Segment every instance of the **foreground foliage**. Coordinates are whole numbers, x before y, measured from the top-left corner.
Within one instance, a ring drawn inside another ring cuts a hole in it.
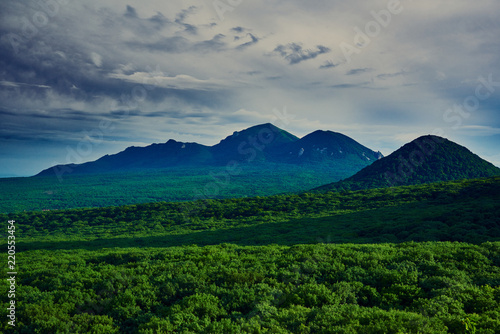
[[[500,242],[478,244],[427,242],[371,245],[333,244],[283,246],[239,246],[228,244],[202,247],[188,246],[159,249],[118,249],[55,251],[31,251],[21,253],[18,261],[23,268],[18,277],[18,316],[17,333],[445,333],[468,333],[466,325],[475,324],[478,333],[499,333],[500,326]],[[0,293],[5,297],[7,288],[3,280]],[[1,317],[5,319],[6,303],[2,303]]]
[[[186,203],[155,203],[114,207],[0,214],[0,221],[15,220],[17,283],[16,289],[17,325],[13,331],[4,320],[0,331],[22,333],[378,333],[499,333],[500,326],[500,177],[493,178],[351,192],[289,195],[220,200],[203,200]],[[8,287],[6,279],[0,282],[1,318],[6,319]],[[3,231],[0,247],[6,248],[7,235]]]

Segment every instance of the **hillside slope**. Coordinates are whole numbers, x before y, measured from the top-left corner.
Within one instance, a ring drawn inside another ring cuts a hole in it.
[[[464,147],[441,137],[428,135],[420,137],[405,145],[388,156],[376,161],[371,165],[366,167],[354,175],[344,180],[325,185],[314,189],[322,191],[337,190],[354,190],[418,184],[454,180],[479,178],[500,175],[500,169],[476,155]]]

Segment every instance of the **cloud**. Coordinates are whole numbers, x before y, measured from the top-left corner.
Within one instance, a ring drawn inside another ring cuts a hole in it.
[[[335,64],[330,60],[329,60],[324,63],[324,64],[319,67],[319,69],[323,69],[334,68],[340,65],[340,63]]]
[[[12,87],[16,88],[21,87],[28,87],[39,88],[50,89],[51,87],[46,85],[30,84],[26,83],[14,82],[4,81],[0,81],[0,85],[7,87]]]
[[[152,42],[145,42],[139,41],[127,42],[128,46],[137,51],[142,50],[155,51],[169,53],[207,52],[217,52],[222,50],[226,47],[226,43],[224,41],[225,36],[222,34],[218,34],[207,40],[193,42],[184,37],[180,36],[165,37],[160,40]]]
[[[143,85],[147,84],[151,84],[158,87],[180,90],[203,90],[210,91],[220,89],[226,87],[226,84],[222,81],[211,79],[204,80],[195,78],[191,76],[183,74],[174,76],[166,76],[161,73],[135,72],[130,75],[118,73],[110,74],[109,77]]]
[[[231,28],[231,31],[238,33],[242,33],[245,29],[243,27],[237,26],[239,27],[235,27]]]
[[[191,24],[186,23],[185,20],[188,16],[189,15],[193,13],[197,8],[196,6],[190,6],[189,8],[181,10],[176,16],[175,21],[175,23],[182,25],[185,29],[185,32],[187,32],[194,35],[198,33],[198,28],[195,26]]]
[[[358,68],[356,69],[352,69],[347,72],[346,75],[357,75],[359,74],[373,71],[373,69],[371,68]]]
[[[317,46],[315,50],[308,49],[304,50],[300,44],[294,43],[290,43],[286,45],[279,45],[272,51],[278,54],[288,61],[290,65],[298,64],[300,62],[315,58],[319,55],[327,53],[331,51],[328,47],[320,45]]]
[[[384,73],[377,75],[377,78],[383,80],[384,80],[397,77],[400,76],[404,75],[407,73],[404,71],[400,71],[402,72],[390,73]]]
[[[333,85],[329,86],[329,88],[340,89],[359,88],[366,88],[367,85],[371,83],[367,81],[368,82],[354,83],[346,83]]]
[[[370,39],[370,44],[352,57],[353,61],[348,66],[338,45],[344,41],[355,46],[353,26],[363,28],[374,17],[369,13],[387,8],[387,1],[366,2],[362,0],[317,2],[314,6],[300,0],[280,1],[275,0],[246,2],[226,13],[222,22],[210,2],[203,4],[195,1],[151,2],[143,1],[121,2],[117,0],[56,1],[59,5],[58,13],[47,15],[47,24],[41,25],[33,21],[34,14],[44,10],[40,2],[5,0],[0,6],[0,119],[1,132],[17,139],[32,131],[44,138],[51,136],[62,143],[84,127],[91,128],[102,119],[114,120],[121,136],[113,136],[119,142],[103,144],[102,153],[131,142],[156,142],[168,135],[175,139],[198,138],[206,142],[219,140],[221,131],[233,132],[235,123],[240,129],[262,121],[271,110],[288,106],[288,111],[311,126],[345,130],[358,140],[379,145],[388,151],[396,145],[391,133],[428,133],[438,127],[462,141],[480,134],[493,133],[500,127],[498,87],[468,118],[462,118],[462,129],[454,130],[443,118],[444,112],[474,94],[480,76],[500,83],[500,43],[496,37],[500,34],[500,24],[495,14],[500,11],[500,1],[484,0],[480,6],[467,0],[456,0],[443,11],[439,2],[428,0],[405,2],[403,12],[393,16],[390,24]],[[485,147],[484,152],[494,150],[496,145],[483,145],[495,136],[485,136],[485,140],[471,141],[471,149]],[[0,154],[15,156],[18,150],[8,151],[2,143]],[[369,74],[371,81],[361,80],[363,73]],[[119,114],[129,111],[129,117],[122,119]],[[47,149],[47,155],[57,155],[57,151]],[[494,129],[473,128],[469,126],[489,126]]]
[[[244,43],[236,47],[240,50],[246,48],[250,46],[258,43],[259,42],[259,38],[258,38],[249,32],[247,35],[248,36],[251,38],[251,41]]]
[[[100,67],[102,66],[102,58],[98,53],[94,52],[92,52],[91,55],[90,54],[92,60],[95,65],[95,66]]]
[[[130,18],[138,18],[138,13],[137,15],[136,9],[131,6],[127,5],[126,9],[126,13],[124,15],[125,17]]]

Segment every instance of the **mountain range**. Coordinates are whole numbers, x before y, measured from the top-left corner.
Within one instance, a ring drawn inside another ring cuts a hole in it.
[[[45,176],[54,175],[57,169],[63,169],[70,170],[72,174],[106,173],[158,168],[191,166],[195,167],[222,166],[233,163],[277,163],[301,165],[306,164],[320,164],[348,171],[351,175],[382,157],[381,152],[376,152],[364,146],[347,136],[336,132],[319,130],[300,138],[269,123],[266,123],[235,132],[212,147],[194,143],[179,142],[171,139],[165,143],[155,144],[144,147],[130,147],[121,152],[111,155],[106,155],[95,161],[79,164],[57,165],[41,172],[36,176]]]
[[[467,148],[441,137],[430,135],[420,137],[405,145],[386,157],[380,153],[362,145],[351,138],[340,133],[318,130],[300,138],[267,122],[236,132],[212,146],[181,142],[170,139],[166,143],[154,144],[144,147],[130,147],[116,154],[106,155],[95,161],[85,163],[54,166],[41,172],[36,176],[49,176],[61,170],[69,171],[73,174],[99,174],[123,172],[140,172],[146,170],[169,168],[180,170],[187,167],[202,168],[250,164],[259,170],[254,177],[262,177],[278,164],[289,171],[294,166],[303,166],[315,176],[319,170],[327,170],[336,175],[342,175],[343,180],[321,186],[312,191],[328,191],[355,190],[427,183],[453,180],[479,178],[500,175],[500,169],[471,152]]]

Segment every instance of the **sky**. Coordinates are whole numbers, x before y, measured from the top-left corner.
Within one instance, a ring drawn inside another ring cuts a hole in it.
[[[0,5],[0,177],[33,175],[56,164],[80,163],[118,152],[130,146],[142,146],[174,140],[213,145],[232,133],[255,125],[269,122],[300,137],[318,129],[341,132],[373,150],[388,154],[421,135],[438,134],[462,145],[500,167],[500,19],[500,2],[496,0],[372,0],[309,0],[203,0],[141,1],[103,0],[1,0]]]

